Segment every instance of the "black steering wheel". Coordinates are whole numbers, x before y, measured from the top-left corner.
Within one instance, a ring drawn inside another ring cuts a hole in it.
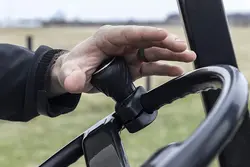
[[[114,57],[106,61],[101,65],[93,76],[92,83],[97,89],[113,99],[116,103],[114,112],[90,128],[59,151],[42,164],[41,167],[65,167],[77,161],[83,154],[88,167],[97,167],[101,166],[118,167],[129,167],[124,150],[120,141],[119,134],[123,129],[127,129],[131,133],[135,133],[146,127],[156,119],[158,110],[163,106],[172,102],[177,99],[182,98],[189,94],[214,89],[220,89],[220,94],[215,104],[205,119],[194,132],[191,136],[181,143],[173,143],[159,150],[146,161],[142,166],[145,167],[206,167],[223,149],[234,136],[243,120],[248,102],[248,84],[244,76],[239,72],[237,68],[227,65],[220,65],[201,68],[176,78],[148,92],[145,91],[141,86],[135,87],[126,64],[123,57]]]

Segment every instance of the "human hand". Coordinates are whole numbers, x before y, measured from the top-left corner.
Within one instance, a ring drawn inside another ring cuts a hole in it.
[[[173,34],[169,33],[167,30],[154,27],[142,26],[102,26],[96,33],[77,45],[69,52],[64,54],[58,58],[52,69],[51,73],[52,77],[51,82],[51,94],[62,94],[67,92],[72,93],[89,93],[94,88],[90,83],[92,75],[101,63],[110,56],[124,56],[134,80],[138,79],[145,76],[155,75],[168,76],[176,76],[180,75],[184,72],[180,66],[172,66],[165,63],[163,65],[162,61],[168,61],[191,62],[195,60],[196,54],[192,51],[188,50],[186,42],[178,38]],[[137,53],[139,48],[145,48],[145,57],[148,62],[143,62],[138,58]]]

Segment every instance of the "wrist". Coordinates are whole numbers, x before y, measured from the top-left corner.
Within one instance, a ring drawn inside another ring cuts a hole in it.
[[[54,58],[53,63],[50,68],[48,73],[49,73],[50,78],[49,76],[48,86],[47,89],[48,97],[52,97],[61,95],[67,93],[65,89],[64,88],[63,83],[60,82],[60,78],[59,77],[62,64],[62,59],[69,53],[65,51],[63,51],[58,53],[57,53]]]

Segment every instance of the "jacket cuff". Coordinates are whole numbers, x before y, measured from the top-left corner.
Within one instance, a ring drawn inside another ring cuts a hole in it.
[[[34,53],[41,56],[41,58],[38,64],[36,71],[35,79],[36,97],[37,107],[37,111],[40,115],[44,115],[50,117],[54,117],[59,116],[59,115],[68,113],[74,110],[79,102],[81,95],[82,94],[73,94],[67,93],[56,97],[50,98],[47,97],[48,94],[47,89],[47,85],[49,84],[50,80],[50,70],[53,65],[57,59],[59,57],[60,57],[65,50],[56,49],[52,49],[44,46],[42,46],[38,48],[38,50]]]

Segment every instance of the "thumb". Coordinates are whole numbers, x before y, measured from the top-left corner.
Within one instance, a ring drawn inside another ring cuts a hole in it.
[[[64,85],[66,91],[70,93],[81,93],[85,90],[84,89],[86,81],[86,75],[80,70],[74,70],[76,71],[72,71],[72,73],[68,76],[65,78]]]
[[[66,68],[66,66],[61,70],[60,79],[63,86],[66,92],[73,93],[82,93],[84,89],[86,81],[86,75],[78,66],[74,65],[68,65]]]

